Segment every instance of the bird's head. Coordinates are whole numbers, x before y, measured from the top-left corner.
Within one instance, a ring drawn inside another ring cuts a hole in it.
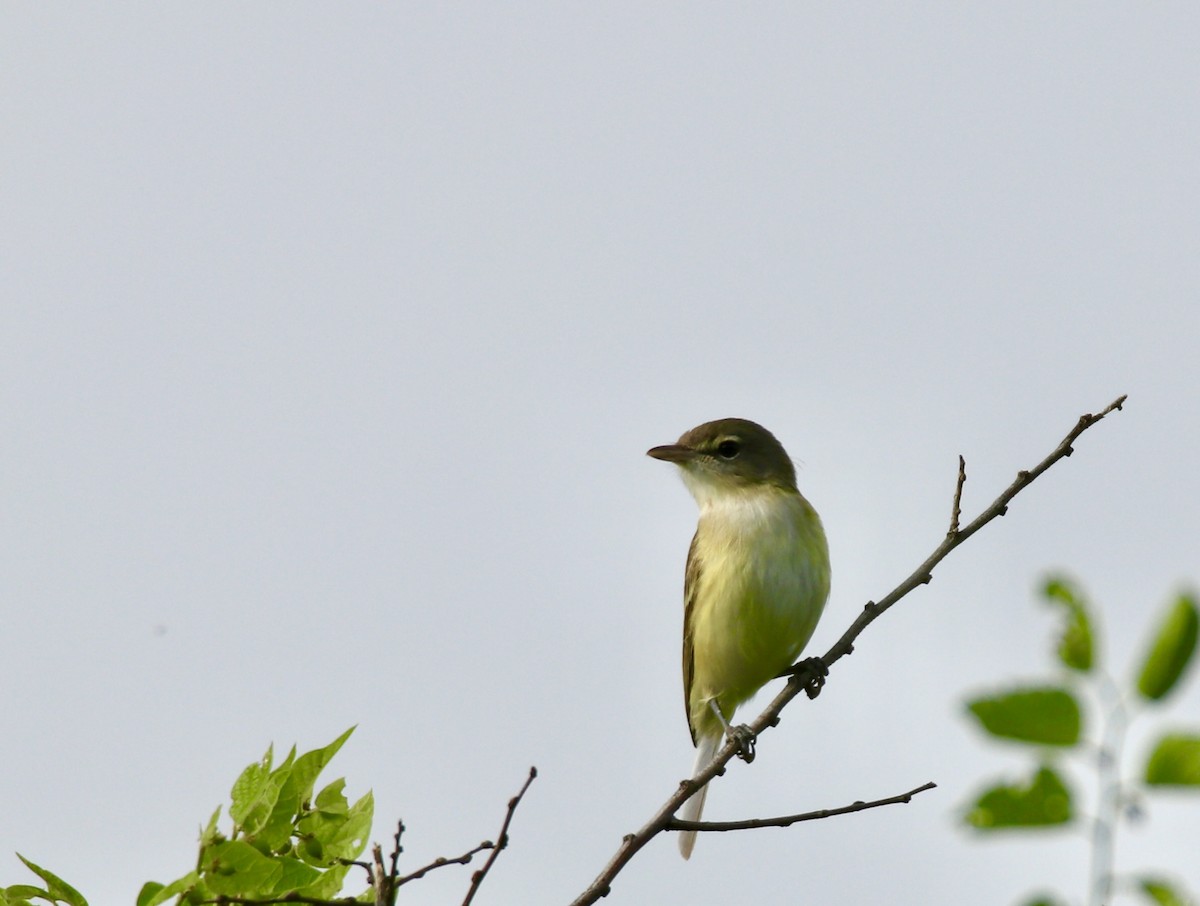
[[[738,418],[726,418],[702,424],[684,433],[676,443],[651,448],[647,453],[651,457],[676,464],[681,469],[684,480],[694,496],[702,505],[715,496],[771,488],[796,492],[795,469],[785,450],[771,432],[755,422]]]

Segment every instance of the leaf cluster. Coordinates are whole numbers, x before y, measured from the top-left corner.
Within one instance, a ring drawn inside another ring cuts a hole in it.
[[[197,867],[169,884],[148,881],[140,891],[136,906],[158,906],[175,898],[182,904],[210,903],[219,897],[255,899],[303,898],[330,899],[339,893],[352,862],[365,850],[373,816],[373,795],[369,791],[351,806],[344,793],[345,779],[334,780],[314,795],[316,779],[353,731],[352,727],[328,745],[297,756],[294,746],[280,765],[273,765],[273,748],[269,748],[261,760],[246,767],[232,786],[229,813],[234,825],[228,834],[218,829],[219,806],[202,832]]]
[[[294,746],[280,765],[275,765],[270,746],[262,759],[244,768],[232,787],[229,814],[234,826],[227,832],[219,830],[220,805],[202,830],[196,868],[171,883],[147,882],[138,895],[137,906],[158,906],[173,899],[180,904],[214,903],[223,898],[238,900],[281,901],[328,900],[339,894],[352,863],[364,850],[373,818],[373,797],[370,791],[351,806],[344,794],[345,779],[334,780],[314,794],[316,779],[353,731],[353,727],[326,746],[298,755]],[[0,888],[0,906],[32,906],[34,901],[71,906],[88,906],[86,899],[65,881],[21,856],[22,861],[44,882],[45,888],[27,884]]]
[[[1180,592],[1157,623],[1129,689],[1121,689],[1100,669],[1093,608],[1080,588],[1064,576],[1049,578],[1039,590],[1045,603],[1062,611],[1063,620],[1056,647],[1057,660],[1067,673],[1061,681],[1018,684],[966,701],[966,709],[991,738],[1028,746],[1037,762],[1026,780],[995,782],[980,793],[964,815],[965,824],[980,832],[1068,826],[1079,820],[1076,798],[1057,764],[1062,754],[1101,751],[1101,759],[1120,756],[1105,749],[1114,720],[1119,721],[1121,734],[1128,719],[1165,700],[1180,686],[1196,650],[1200,615],[1194,595]],[[1138,774],[1145,789],[1180,788],[1200,790],[1200,730],[1160,732]],[[1094,745],[1089,745],[1084,732],[1092,721],[1079,687],[1092,684],[1109,707]],[[1167,883],[1156,878],[1141,878],[1137,885],[1150,900],[1161,903],[1183,902]]]
[[[538,773],[532,766],[523,786],[508,802],[497,843],[487,840],[453,858],[440,857],[402,877],[397,871],[404,825],[399,821],[388,868],[380,844],[374,844],[370,863],[358,860],[366,846],[373,816],[373,795],[369,792],[351,805],[344,795],[345,779],[333,781],[314,794],[318,776],[352,733],[353,727],[326,746],[297,756],[294,746],[281,764],[275,765],[271,746],[261,760],[246,766],[233,785],[229,813],[233,826],[227,834],[219,829],[220,806],[200,833],[200,848],[196,868],[171,883],[147,882],[138,895],[137,906],[158,906],[174,899],[176,904],[246,904],[250,906],[290,903],[325,906],[359,903],[395,903],[397,888],[448,865],[469,865],[476,854],[490,852],[483,867],[472,874],[463,905],[471,903],[500,852],[508,846],[508,832],[515,811]],[[89,906],[80,893],[52,873],[21,857],[46,886],[22,884],[0,889],[0,906],[33,906],[33,900],[66,906]],[[338,896],[350,867],[365,869],[369,887],[355,897]]]
[[[18,858],[35,874],[41,879],[45,887],[29,884],[17,884],[0,889],[0,906],[33,906],[34,901],[41,901],[52,904],[65,904],[65,906],[89,906],[81,893],[53,873],[32,862],[18,853]]]

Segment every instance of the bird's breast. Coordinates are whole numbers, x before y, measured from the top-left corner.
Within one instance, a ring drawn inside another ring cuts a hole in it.
[[[695,692],[744,699],[779,671],[791,664],[812,635],[828,594],[830,577],[827,545],[818,515],[800,494],[773,491],[712,501],[701,513],[694,554],[701,561],[692,630],[695,648]]]

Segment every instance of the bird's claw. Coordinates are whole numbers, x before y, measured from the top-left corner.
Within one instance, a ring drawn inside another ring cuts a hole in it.
[[[807,696],[811,699],[815,699],[820,693],[825,683],[825,679],[828,674],[828,668],[823,659],[815,656],[802,660],[778,675],[795,677],[807,671],[812,676],[804,683],[803,688]]]
[[[749,764],[755,757],[756,736],[746,724],[740,724],[736,726],[730,726],[727,730],[727,738],[736,746],[738,757]]]

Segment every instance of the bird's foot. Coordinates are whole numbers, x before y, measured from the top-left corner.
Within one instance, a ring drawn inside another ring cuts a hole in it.
[[[715,699],[710,699],[707,704],[724,730],[726,738],[736,746],[738,757],[748,763],[754,761],[756,736],[747,725],[743,724],[732,726],[725,717]]]
[[[727,726],[726,731],[726,736],[737,748],[737,756],[749,764],[755,757],[756,736],[746,724],[741,724],[734,726]]]
[[[810,674],[810,678],[804,683],[803,687],[806,694],[810,699],[815,699],[820,693],[825,683],[825,679],[828,674],[828,668],[822,658],[814,656],[800,661],[777,675],[781,677],[795,677],[806,672]]]

